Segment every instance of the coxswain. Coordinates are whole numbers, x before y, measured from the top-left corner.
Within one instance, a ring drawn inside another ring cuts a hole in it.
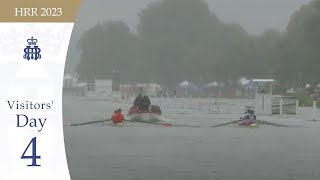
[[[140,110],[143,112],[148,112],[150,108],[151,104],[149,97],[145,95],[142,99],[142,103],[140,107]]]
[[[134,106],[138,106],[139,107],[142,103],[142,98],[143,100],[142,94],[139,94],[135,99],[133,103]]]

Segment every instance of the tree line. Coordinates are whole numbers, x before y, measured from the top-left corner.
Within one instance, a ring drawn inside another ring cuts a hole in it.
[[[320,83],[320,52],[318,48],[320,44],[320,1],[315,0],[303,6],[293,14],[287,26],[287,30],[282,33],[275,30],[267,30],[260,35],[249,35],[241,25],[233,23],[224,23],[210,10],[208,4],[202,0],[160,0],[150,4],[139,13],[139,23],[135,30],[131,30],[125,22],[113,21],[101,23],[86,31],[79,42],[79,47],[81,51],[81,58],[77,70],[82,79],[93,78],[111,78],[112,70],[116,69],[121,71],[121,82],[155,82],[168,85],[173,85],[185,80],[201,83],[207,83],[215,81],[232,81],[244,76],[250,78],[275,78],[284,85],[291,86],[301,86],[306,83]]]

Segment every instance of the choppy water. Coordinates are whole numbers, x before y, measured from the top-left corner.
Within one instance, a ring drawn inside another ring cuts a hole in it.
[[[142,124],[128,124],[121,128],[98,124],[84,126],[64,128],[66,149],[70,173],[73,180],[158,180],[163,179],[174,180],[209,179],[230,180],[234,179],[243,180],[320,180],[320,146],[319,133],[320,123],[307,121],[311,118],[311,109],[301,109],[298,116],[282,116],[260,117],[260,119],[291,125],[300,125],[304,128],[282,128],[267,126],[261,126],[257,128],[243,128],[230,126],[215,128],[209,128],[209,126],[239,118],[240,113],[216,114],[200,111],[193,111],[177,109],[163,109],[166,118],[171,119],[180,124],[201,125],[201,128],[166,127]],[[108,102],[90,101],[88,99],[64,97],[64,124],[102,119],[110,116],[114,108],[128,109],[129,105]],[[238,100],[233,102],[239,104]]]

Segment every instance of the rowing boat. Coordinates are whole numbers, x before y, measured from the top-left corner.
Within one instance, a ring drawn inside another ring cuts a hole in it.
[[[123,127],[125,125],[122,123],[116,123],[116,124],[112,122],[112,124],[110,125],[117,127]]]
[[[242,121],[244,120],[237,120],[233,121],[225,123],[212,126],[211,126],[212,128],[219,127],[227,125],[235,124],[239,126],[246,127],[259,127],[261,125],[269,125],[279,127],[300,127],[298,126],[289,126],[281,124],[271,122],[267,121],[259,120],[255,120],[254,123],[247,124],[243,124]]]
[[[254,123],[252,124],[245,125],[239,124],[238,125],[238,126],[243,127],[254,128],[258,128],[259,126],[259,124],[258,123]]]
[[[128,121],[141,122],[156,122],[161,121],[160,115],[158,114],[153,113],[149,112],[142,112],[140,113],[136,113],[128,114],[127,119],[128,117]]]

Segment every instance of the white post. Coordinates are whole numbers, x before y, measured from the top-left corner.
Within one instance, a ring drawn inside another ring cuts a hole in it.
[[[215,99],[215,104],[217,113],[221,112],[220,111],[219,98],[218,100],[219,96],[218,94]]]
[[[281,97],[280,102],[280,115],[284,114],[283,113],[283,99]]]
[[[299,104],[299,100],[296,100],[296,114],[298,114]]]
[[[211,104],[212,98],[210,96],[208,99],[208,111],[211,111]]]
[[[160,95],[159,103],[160,107],[164,107],[163,104],[163,94]]]
[[[316,105],[316,101],[313,101],[313,120],[316,121],[316,107],[317,109]]]
[[[180,103],[181,101],[181,108],[184,109],[185,107],[185,97],[182,97]]]
[[[193,103],[194,105],[192,94],[190,97],[190,104],[191,102],[190,106],[191,104],[190,109],[193,109]]]

